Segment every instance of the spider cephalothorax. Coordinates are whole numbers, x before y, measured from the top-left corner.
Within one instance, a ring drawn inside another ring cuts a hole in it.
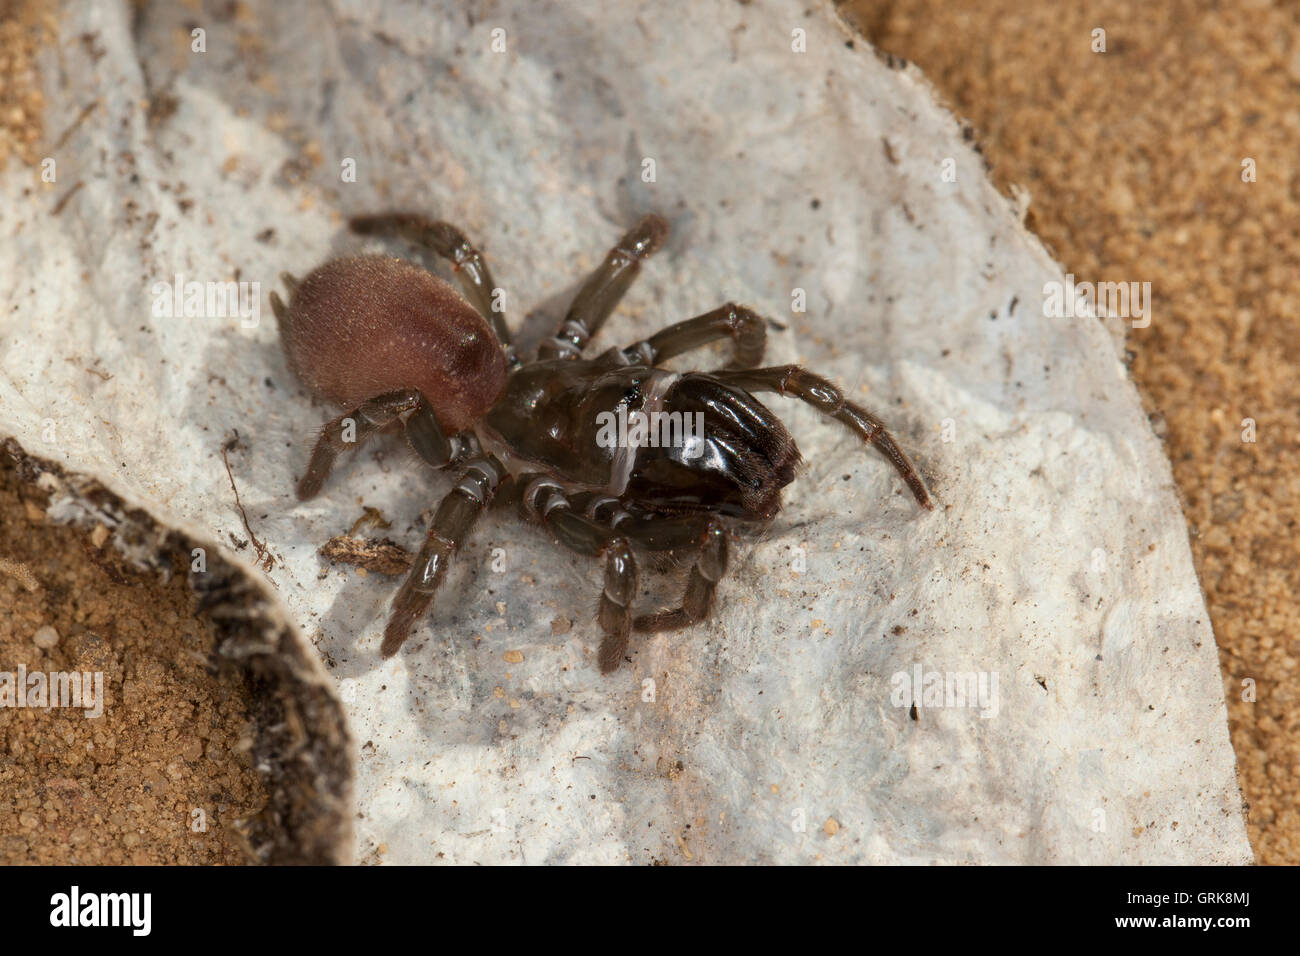
[[[848,427],[890,459],[922,506],[933,508],[922,478],[876,416],[846,400],[834,384],[799,366],[758,367],[764,353],[767,322],[746,307],[729,304],[665,328],[647,339],[588,358],[583,352],[668,231],[664,220],[652,214],[627,233],[582,286],[559,329],[531,363],[518,360],[502,312],[493,309],[494,286],[484,259],[455,226],[397,212],[353,219],[354,231],[403,237],[451,261],[469,301],[428,271],[397,259],[372,256],[334,260],[299,281],[284,277],[292,297],[287,307],[271,293],[289,366],[313,393],[349,409],[326,425],[296,491],[302,500],[318,493],[338,453],[389,427],[401,427],[414,451],[434,468],[458,466],[461,480],[443,499],[411,571],[394,599],[381,650],[385,657],[396,652],[431,602],[451,559],[500,488],[512,487],[526,515],[544,525],[559,544],[605,560],[605,578],[597,615],[604,634],[598,657],[602,671],[614,670],[624,657],[632,631],[661,631],[687,626],[706,617],[727,564],[728,531],[765,525],[779,512],[781,489],[793,480],[801,456],[782,422],[751,393],[770,390],[799,399]],[[681,607],[634,616],[638,549],[693,560]],[[719,371],[671,373],[660,366],[672,357],[723,338],[733,340],[733,360]]]

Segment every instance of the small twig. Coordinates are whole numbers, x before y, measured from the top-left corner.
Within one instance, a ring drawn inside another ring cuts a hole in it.
[[[256,551],[259,565],[264,572],[269,572],[275,565],[274,559],[263,542],[259,540],[251,529],[246,512],[240,500],[233,474],[228,459],[228,450],[238,445],[240,439],[236,430],[231,438],[222,447],[222,455],[236,503],[245,530]]]
[[[57,151],[65,144],[70,137],[97,108],[100,104],[100,100],[97,99],[83,108],[68,128],[62,133],[53,146],[52,151]]]
[[[56,204],[53,208],[52,212],[52,216],[58,216],[68,202],[84,185],[84,181],[79,181],[70,188]]]

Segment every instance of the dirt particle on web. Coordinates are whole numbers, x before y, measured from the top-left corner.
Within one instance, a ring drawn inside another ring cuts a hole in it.
[[[391,539],[369,539],[340,535],[330,539],[318,549],[318,554],[334,563],[349,564],[366,571],[389,575],[401,575],[409,572],[413,559],[410,553]]]

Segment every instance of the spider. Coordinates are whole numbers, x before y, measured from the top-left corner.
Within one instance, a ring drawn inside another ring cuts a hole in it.
[[[873,445],[891,462],[921,506],[934,508],[921,476],[877,417],[846,399],[836,385],[798,365],[761,367],[768,323],[750,308],[731,303],[674,324],[632,345],[589,356],[586,349],[640,271],[642,263],[662,245],[669,227],[661,217],[649,214],[625,234],[581,287],[554,336],[544,341],[534,362],[517,356],[485,259],[453,224],[392,211],[353,218],[349,226],[359,234],[405,240],[450,262],[466,295],[416,264],[386,256],[363,256],[327,261],[300,281],[285,273],[289,305],[270,293],[288,366],[311,392],[348,410],[325,425],[296,490],[301,501],[319,493],[339,454],[384,430],[401,429],[414,453],[434,468],[458,467],[460,480],[442,500],[411,570],[393,600],[380,651],[386,659],[397,652],[430,606],[454,556],[496,494],[509,486],[526,518],[541,523],[559,545],[604,561],[604,582],[596,616],[604,634],[597,658],[603,673],[624,661],[632,632],[666,632],[698,623],[708,615],[728,564],[728,536],[768,525],[780,510],[782,489],[794,479],[802,456],[784,424],[752,394],[770,391],[802,400]],[[632,605],[637,586],[637,551],[650,553],[664,564],[692,562],[680,607],[634,616]],[[666,360],[723,338],[732,340],[732,362],[717,371],[673,373],[661,367]],[[605,426],[638,413],[651,427],[625,433]],[[697,423],[692,434],[654,429],[654,419]]]

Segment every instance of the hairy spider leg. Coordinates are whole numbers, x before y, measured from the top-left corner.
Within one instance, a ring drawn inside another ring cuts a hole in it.
[[[637,632],[658,632],[674,630],[686,627],[705,619],[711,611],[718,584],[727,571],[728,561],[728,548],[727,533],[720,519],[712,516],[702,522],[703,534],[697,534],[698,549],[680,607],[635,617],[633,626]]]
[[[667,234],[668,226],[663,218],[653,214],[646,216],[622,237],[609,252],[602,264],[587,279],[578,292],[554,337],[543,342],[539,351],[539,359],[578,358],[588,343],[598,332],[639,273],[642,262],[660,248]]]
[[[727,532],[721,519],[710,515],[634,516],[621,509],[617,498],[597,497],[588,506],[586,515],[575,512],[559,484],[541,477],[525,490],[525,507],[541,519],[558,543],[578,553],[606,557],[605,587],[601,597],[599,617],[604,633],[598,659],[603,673],[616,669],[626,653],[631,631],[655,632],[679,629],[705,619],[711,610],[718,583],[726,573],[728,560]],[[629,606],[635,594],[636,568],[628,543],[632,541],[653,552],[690,548],[696,554],[680,607],[633,617]],[[612,504],[610,512],[601,519],[601,512]]]
[[[306,471],[297,486],[297,498],[307,500],[318,494],[334,466],[337,456],[346,450],[358,448],[373,435],[406,416],[403,425],[409,443],[419,456],[433,467],[442,467],[464,455],[470,442],[460,435],[446,438],[423,394],[417,389],[402,389],[380,395],[364,402],[324,424],[315,446]]]
[[[742,369],[756,367],[762,360],[766,345],[767,324],[765,319],[750,309],[734,303],[728,303],[701,315],[673,324],[649,337],[623,349],[623,356],[632,364],[656,365],[673,357],[724,338],[730,338],[733,343],[733,359],[725,368]]]
[[[921,476],[880,420],[861,406],[846,400],[840,390],[831,382],[798,365],[788,365],[741,370],[728,370],[714,373],[718,381],[750,391],[769,391],[796,398],[810,405],[823,414],[844,424],[865,442],[874,446],[893,464],[919,503],[927,509],[933,510],[934,504]]]
[[[532,482],[524,491],[525,507],[539,519],[559,544],[577,553],[605,559],[604,583],[599,601],[597,617],[604,635],[598,653],[598,662],[602,673],[609,673],[618,667],[626,653],[632,628],[631,603],[635,595],[637,582],[637,566],[627,537],[612,528],[573,510],[567,497],[558,484],[545,477]]]
[[[409,636],[414,623],[425,615],[445,577],[451,561],[494,496],[505,470],[492,455],[483,455],[467,461],[459,483],[442,500],[436,512],[425,541],[417,555],[410,571],[394,599],[381,646],[381,655],[387,659],[396,653]]]

